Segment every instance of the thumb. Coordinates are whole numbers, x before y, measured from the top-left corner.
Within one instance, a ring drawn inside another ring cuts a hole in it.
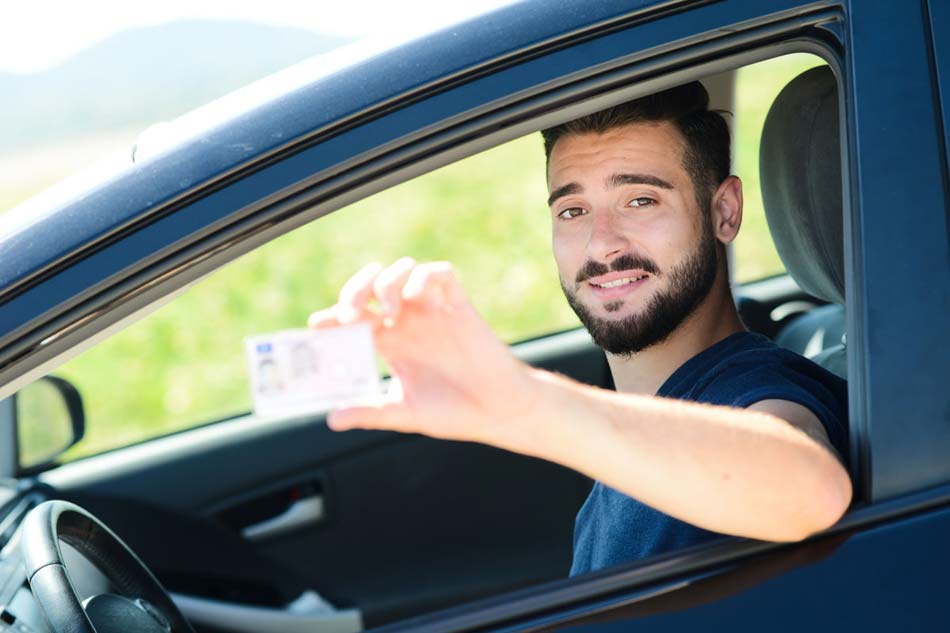
[[[405,432],[414,432],[411,427],[412,419],[406,407],[403,403],[391,400],[386,400],[378,403],[356,404],[339,408],[330,412],[327,417],[327,423],[330,429],[336,431],[344,431],[354,429],[377,430],[385,430]]]

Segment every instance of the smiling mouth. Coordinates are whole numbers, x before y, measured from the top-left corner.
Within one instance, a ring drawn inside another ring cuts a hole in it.
[[[648,275],[644,274],[644,275],[629,277],[625,277],[610,281],[601,283],[590,282],[591,285],[598,288],[613,288],[622,286],[636,282],[646,278]]]

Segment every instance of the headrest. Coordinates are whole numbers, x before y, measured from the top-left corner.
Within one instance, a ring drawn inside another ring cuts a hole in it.
[[[843,228],[842,192],[836,82],[830,68],[822,66],[808,70],[791,81],[778,96],[769,111],[763,130],[760,148],[760,175],[763,201],[768,224],[778,252],[788,271],[803,290],[816,297],[835,303],[844,303]]]

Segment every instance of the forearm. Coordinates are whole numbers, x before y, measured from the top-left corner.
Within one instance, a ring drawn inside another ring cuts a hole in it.
[[[780,418],[761,412],[599,390],[544,371],[530,370],[537,390],[534,407],[503,441],[504,447],[566,465],[679,519],[713,531],[770,540],[796,540],[833,523],[848,504],[851,488],[841,464],[822,446]]]

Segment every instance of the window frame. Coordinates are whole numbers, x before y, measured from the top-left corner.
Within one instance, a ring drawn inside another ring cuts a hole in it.
[[[134,446],[160,438],[181,433],[233,419],[238,419],[251,415],[248,409],[232,409],[203,416],[192,416],[191,412],[186,412],[180,420],[168,425],[172,428],[156,427],[148,434],[125,439],[121,444],[109,445],[95,448],[93,452],[87,453],[84,449],[81,455],[70,455],[69,461],[93,456]],[[528,334],[527,338],[521,338],[505,342],[514,348],[517,354],[522,355],[521,350],[548,349],[558,344],[554,341],[562,340],[557,335],[575,330],[577,325],[567,329],[554,329],[546,331],[537,331]],[[735,100],[726,101],[737,86],[735,74],[741,68],[730,71],[732,75],[726,84],[719,86],[719,93],[712,92],[716,88],[710,88],[712,101],[711,107],[726,110],[733,113],[735,117],[730,117],[730,123],[734,140],[742,112],[735,110]],[[771,278],[787,279],[787,273],[781,272],[764,278],[743,283],[738,291],[737,299],[746,294],[745,289],[759,288],[759,282],[767,282]],[[86,386],[82,381],[82,377],[73,371],[71,375],[77,387],[84,391]],[[226,265],[213,271],[206,277],[201,280],[209,279],[224,272]],[[358,212],[351,207],[345,207],[332,212],[350,214]],[[314,223],[298,227],[295,231],[306,230],[320,221],[315,219]],[[527,136],[515,139],[516,142],[537,137],[537,133],[532,133]],[[190,292],[200,292],[201,286],[188,285]],[[138,321],[131,327],[139,327],[152,316],[148,315],[142,321]],[[734,161],[739,154],[735,141],[732,154]],[[171,370],[170,366],[161,365],[155,369],[160,372],[164,369]],[[294,232],[290,231],[274,240],[279,240]],[[501,146],[496,146],[484,151],[490,153]],[[430,172],[419,177],[431,177],[435,172]],[[478,297],[474,294],[470,293],[472,300],[477,302]],[[735,269],[731,263],[729,269],[731,275]],[[767,335],[772,335],[771,331],[762,329]],[[772,59],[782,59],[778,58],[765,58],[765,63]],[[727,245],[728,253],[734,243]],[[770,289],[775,285],[765,283]],[[168,302],[164,301],[160,304],[164,307]],[[536,342],[541,342],[535,345],[524,345]],[[468,155],[464,160],[478,154]],[[96,424],[95,415],[91,423]],[[609,380],[605,384],[609,385],[613,382]],[[257,250],[252,256],[261,253]],[[272,250],[270,256],[276,256]],[[262,248],[269,248],[269,243]],[[794,281],[789,281],[793,288]],[[529,357],[534,352],[528,351]],[[715,75],[712,77],[720,77],[723,75]],[[171,417],[165,420],[170,421]],[[719,100],[716,99],[718,93]]]
[[[128,296],[117,291],[114,296],[125,301],[118,313],[130,313],[129,308],[147,309],[147,303],[167,289],[199,278],[241,254],[292,229],[376,191],[508,139],[574,117],[584,111],[590,111],[696,77],[791,52],[810,52],[823,58],[833,69],[841,86],[843,138],[842,167],[848,186],[844,187],[846,222],[851,218],[851,197],[857,184],[848,159],[856,149],[855,130],[844,121],[856,114],[845,63],[827,40],[805,38],[775,43],[783,30],[765,28],[753,38],[747,33],[734,35],[736,52],[709,61],[718,52],[709,42],[695,43],[691,54],[670,53],[666,62],[634,62],[631,68],[573,82],[565,81],[536,102],[513,103],[480,119],[427,140],[410,150],[407,143],[400,152],[378,157],[375,165],[348,174],[346,183],[334,183],[269,204],[245,229],[243,242],[230,242],[227,236],[218,236],[210,246],[194,244],[171,259],[179,266],[168,265],[165,278],[155,277],[143,290],[134,277],[123,279]],[[577,601],[595,599],[621,590],[628,592],[687,575],[706,571],[785,546],[736,540],[724,544],[681,553],[627,568],[608,570],[596,577],[533,588],[522,604],[513,607],[510,602],[493,613],[468,614],[466,623],[487,626],[508,618],[562,605],[566,595]],[[853,513],[827,534],[835,534],[906,513],[947,503],[950,493],[945,488],[889,504],[879,504]],[[859,222],[849,221],[846,234],[846,251],[849,305],[859,290],[854,288],[860,273],[852,243],[860,238]],[[791,19],[791,31],[802,28],[803,22],[817,27],[836,12],[820,11]],[[631,88],[607,89],[633,77],[649,77],[665,64],[682,69],[662,76],[644,79]],[[865,382],[851,387],[851,404],[858,417],[864,414]],[[862,314],[849,310],[849,332],[860,337],[865,327]],[[853,346],[849,355],[849,368],[854,370],[864,354]],[[90,330],[83,324],[61,340],[73,341]],[[858,449],[865,450],[869,432],[855,433]],[[869,473],[862,468],[856,480],[867,490]],[[197,251],[204,256],[197,265],[187,258]],[[410,154],[425,157],[412,161]],[[373,173],[386,174],[374,180]],[[565,102],[574,104],[558,110]],[[594,95],[579,102],[582,95]]]
[[[938,85],[931,66],[931,46],[924,3],[902,6],[852,3],[847,24],[850,36],[843,83],[846,98],[842,112],[851,122],[842,138],[850,164],[847,170],[845,232],[848,320],[848,365],[852,436],[861,440],[852,444],[852,464],[858,497],[869,504],[890,500],[950,481],[950,466],[945,457],[950,448],[950,405],[945,384],[950,367],[950,330],[946,326],[950,275],[946,266],[950,234],[947,175],[943,168],[941,113],[934,92]],[[908,194],[913,194],[913,204],[907,205]],[[884,36],[890,45],[879,46]]]

